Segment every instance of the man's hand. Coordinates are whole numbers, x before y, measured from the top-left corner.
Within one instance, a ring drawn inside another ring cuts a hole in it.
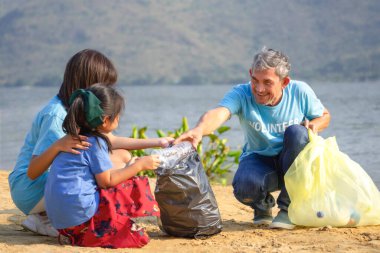
[[[309,120],[305,119],[302,123],[301,121],[301,125],[305,126],[306,129],[310,129],[314,132],[312,133],[318,134],[318,130],[316,126],[317,125],[315,125],[311,122]]]
[[[184,133],[175,140],[173,144],[175,144],[174,145],[184,141],[188,141],[191,142],[192,145],[196,150],[199,143],[202,139],[202,130],[199,128],[194,128]]]
[[[202,139],[202,135],[207,135],[211,133],[219,127],[226,121],[230,118],[231,114],[228,108],[222,107],[217,107],[217,108],[207,111],[200,119],[196,127],[184,133],[174,141],[174,145],[184,141],[188,141],[192,143],[192,145],[196,150],[199,143]]]

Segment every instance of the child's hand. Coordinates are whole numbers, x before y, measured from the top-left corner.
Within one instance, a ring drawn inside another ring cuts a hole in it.
[[[140,164],[141,166],[141,170],[153,170],[157,169],[160,164],[160,162],[159,155],[149,155],[151,156],[146,156],[140,157],[137,161],[136,159],[135,164]]]
[[[87,136],[79,135],[79,139],[74,137],[70,135],[66,135],[60,139],[54,144],[59,151],[71,153],[76,154],[80,154],[80,152],[76,149],[80,149],[84,150],[91,146],[92,145],[88,142],[85,141],[89,138],[85,137]]]
[[[175,138],[169,137],[161,137],[163,138],[159,138],[159,144],[158,146],[162,148],[166,148],[167,147],[171,144],[173,143],[174,139]]]

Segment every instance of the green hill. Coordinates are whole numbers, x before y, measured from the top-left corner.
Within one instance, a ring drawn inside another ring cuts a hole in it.
[[[249,67],[254,53],[265,45],[274,48],[281,49],[289,55],[292,63],[292,77],[298,79],[359,81],[378,79],[380,75],[380,1],[374,0],[351,1],[339,0],[309,0],[270,1],[247,0],[234,1],[222,0],[165,1],[133,0],[97,1],[3,0],[0,7],[0,85],[14,86],[27,85],[60,85],[66,61],[76,52],[85,48],[94,48],[106,54],[115,64],[119,72],[120,82],[132,84],[175,84],[234,83],[247,80]]]

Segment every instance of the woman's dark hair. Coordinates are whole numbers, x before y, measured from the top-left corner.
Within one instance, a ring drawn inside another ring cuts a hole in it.
[[[95,50],[89,49],[85,49],[75,54],[67,63],[63,79],[58,95],[64,106],[67,108],[69,107],[69,99],[72,93],[76,90],[81,88],[85,89],[96,83],[102,83],[106,85],[114,85],[117,80],[117,73],[116,69],[110,60],[105,56],[101,53]]]
[[[109,151],[112,152],[112,146],[107,136],[99,132],[96,128],[92,128],[88,123],[86,119],[85,107],[84,102],[84,98],[79,94],[73,101],[64,120],[63,125],[63,129],[65,133],[73,136],[79,138],[79,135],[97,136],[105,140]],[[124,109],[124,99],[118,92],[118,91],[111,86],[108,86],[104,84],[95,84],[85,90],[90,91],[101,101],[100,106],[104,111],[103,118],[107,116],[110,117],[111,122],[116,119],[117,116],[121,114]]]

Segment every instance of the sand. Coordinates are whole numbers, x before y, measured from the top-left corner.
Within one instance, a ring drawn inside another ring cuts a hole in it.
[[[25,217],[15,206],[11,200],[7,178],[9,171],[0,171],[0,252],[14,253],[19,252],[36,252],[40,253],[49,252],[65,253],[70,252],[115,252],[206,252],[328,252],[380,252],[380,226],[373,226],[354,228],[311,228],[297,227],[293,230],[274,230],[264,227],[255,227],[252,222],[253,213],[251,209],[241,204],[234,198],[231,186],[212,185],[220,210],[224,227],[221,233],[204,240],[188,239],[171,237],[161,233],[153,220],[149,220],[145,222],[146,229],[151,238],[150,244],[140,249],[117,249],[85,248],[59,245],[57,239],[45,236],[41,236],[25,230],[20,225]]]

